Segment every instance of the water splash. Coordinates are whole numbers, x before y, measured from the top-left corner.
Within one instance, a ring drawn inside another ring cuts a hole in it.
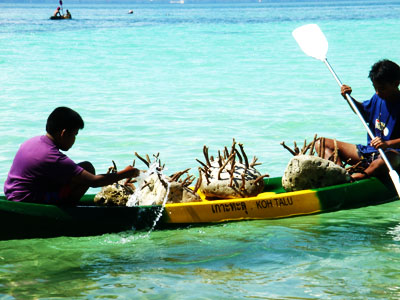
[[[141,188],[145,183],[147,178],[156,173],[160,179],[166,184],[166,193],[162,203],[161,207],[157,213],[157,214],[150,229],[144,237],[148,237],[155,227],[157,223],[160,219],[164,210],[167,201],[169,196],[170,190],[170,183],[166,176],[162,173],[164,169],[160,167],[159,160],[157,156],[156,158],[149,166],[148,170],[141,172],[137,178],[138,187],[135,191],[129,198],[125,206],[131,207],[140,205],[140,200],[142,195]]]
[[[138,177],[136,177],[137,183],[137,187],[138,187],[135,191],[129,198],[126,204],[129,207],[138,206],[142,195],[141,188],[148,177],[149,177],[153,174],[159,174],[162,179],[166,178],[165,177],[160,166],[159,165],[159,161],[157,157],[149,166],[148,170],[144,171],[141,171]]]
[[[145,236],[147,238],[154,229],[157,223],[160,219],[164,210],[169,194],[170,190],[170,184],[167,180],[167,189],[166,194],[164,198],[160,209],[159,210],[155,219],[153,222],[152,226]]]

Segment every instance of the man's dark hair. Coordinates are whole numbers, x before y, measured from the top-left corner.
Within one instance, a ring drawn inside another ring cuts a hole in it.
[[[47,120],[46,126],[46,130],[49,134],[53,135],[60,131],[64,129],[68,130],[68,131],[76,129],[84,129],[84,122],[80,115],[75,111],[67,107],[57,107],[49,116]]]
[[[373,82],[375,81],[381,83],[387,83],[391,82],[400,81],[400,67],[395,63],[389,60],[385,59],[379,61],[372,66],[368,76]]]

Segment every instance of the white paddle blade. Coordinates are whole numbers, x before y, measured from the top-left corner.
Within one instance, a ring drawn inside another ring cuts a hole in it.
[[[309,25],[304,25],[295,29],[292,33],[293,36],[304,53],[312,57],[322,61],[326,60],[326,56],[328,49],[328,44],[327,40],[325,36],[317,24],[307,24]]]
[[[393,169],[389,171],[389,174],[393,182],[397,192],[400,198],[400,179],[398,173],[394,170]]]

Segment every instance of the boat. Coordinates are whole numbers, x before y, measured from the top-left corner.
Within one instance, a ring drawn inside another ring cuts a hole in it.
[[[77,206],[61,206],[9,201],[4,196],[0,196],[0,212],[1,240],[28,238],[67,236],[85,236],[132,230],[138,230],[151,228],[157,218],[156,229],[182,227],[190,225],[205,225],[231,221],[262,219],[275,219],[329,212],[378,204],[398,200],[397,194],[390,179],[379,179],[374,177],[350,183],[315,189],[287,192],[282,188],[281,177],[264,179],[265,187],[263,191],[255,197],[217,200],[207,199],[200,193],[201,202],[166,204],[164,208],[160,205],[127,207],[117,206],[100,206],[95,204],[93,200],[95,195],[86,194]]]
[[[65,14],[64,15],[63,8],[63,4],[62,0],[59,0],[60,7],[59,5],[54,13],[54,15],[49,18],[52,20],[57,20],[68,19],[72,19],[71,13],[70,13],[68,9],[67,9]],[[62,12],[62,14],[60,13]],[[61,9],[61,12],[60,11]]]
[[[68,19],[72,19],[72,17],[67,15],[62,15],[60,16],[51,16],[50,19],[53,20],[59,20]]]

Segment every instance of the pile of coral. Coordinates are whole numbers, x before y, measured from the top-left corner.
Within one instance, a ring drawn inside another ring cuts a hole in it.
[[[155,160],[151,162],[150,158],[147,154],[145,159],[135,152],[136,156],[147,165],[148,170],[142,171],[139,179],[129,179],[103,187],[99,193],[94,198],[95,203],[102,205],[127,206],[142,205],[158,205],[164,203],[179,203],[200,201],[200,196],[188,187],[194,180],[193,176],[187,174],[188,169],[176,173],[170,176],[163,175],[162,172],[165,166],[161,166],[161,162],[158,158],[158,154],[154,156]],[[109,168],[109,172],[118,172],[114,162],[113,161],[114,166]],[[180,179],[186,172],[187,176],[184,180]],[[134,160],[133,166],[136,164]],[[136,183],[137,187],[133,184]]]
[[[177,172],[169,176],[164,175],[165,167],[161,165],[158,154],[154,156],[153,163],[147,154],[145,159],[135,152],[135,155],[149,168],[142,172],[139,178],[125,180],[103,188],[95,197],[95,202],[102,205],[132,206],[137,205],[157,205],[169,203],[180,203],[201,201],[199,194],[204,195],[207,200],[252,197],[256,196],[264,190],[264,179],[268,174],[262,175],[256,168],[258,159],[255,155],[250,163],[242,143],[237,143],[234,138],[232,145],[229,150],[226,146],[215,157],[209,155],[207,146],[203,146],[204,162],[196,158],[201,167],[198,167],[199,176],[193,189],[189,187],[195,180],[194,176],[188,174],[189,169]],[[295,191],[313,188],[317,188],[349,182],[351,178],[350,174],[362,171],[361,165],[357,165],[346,168],[346,162],[338,164],[338,149],[335,141],[335,150],[329,159],[324,159],[325,147],[325,138],[318,138],[316,134],[313,140],[309,145],[305,139],[303,149],[299,150],[295,141],[293,150],[282,141],[281,145],[290,152],[293,156],[289,162],[282,177],[282,186],[287,191]],[[109,167],[109,172],[117,172],[116,164],[113,161],[113,167]],[[186,173],[186,178],[182,178]]]
[[[158,159],[158,155],[154,157],[157,159],[152,163],[147,155],[145,160],[136,153],[135,153],[139,159],[140,159],[147,165],[148,169],[145,173],[142,180],[138,180],[138,189],[129,199],[127,206],[142,205],[159,205],[167,203],[181,203],[201,201],[201,197],[188,187],[191,185],[195,178],[187,173],[191,169],[185,169],[187,170],[177,172],[169,176],[163,174],[164,167]],[[182,180],[181,177],[186,173],[186,178]]]
[[[263,178],[269,175],[263,175],[254,167],[259,164],[255,156],[250,164],[243,148],[243,144],[238,144],[240,151],[236,148],[236,143],[234,139],[230,152],[226,146],[222,152],[218,151],[218,155],[216,159],[212,156],[208,156],[208,147],[204,146],[203,151],[206,163],[196,159],[200,163],[198,179],[193,189],[188,187],[196,180],[194,176],[188,174],[189,169],[177,172],[169,176],[164,175],[165,167],[161,165],[158,154],[153,156],[154,158],[153,163],[148,155],[144,158],[135,152],[136,157],[142,161],[147,167],[147,170],[141,172],[140,177],[133,179],[129,179],[103,187],[99,193],[95,196],[95,203],[103,205],[134,206],[135,205],[158,205],[168,203],[181,203],[202,201],[198,193],[199,190],[207,199],[221,199],[245,197],[250,197],[258,195],[264,188],[264,183]],[[113,167],[109,168],[108,172],[117,172],[117,168],[113,160]]]
[[[350,174],[357,171],[358,165],[346,168],[346,161],[342,165],[338,164],[338,149],[335,141],[335,151],[329,159],[324,159],[325,147],[325,138],[319,138],[315,134],[313,141],[308,144],[305,139],[303,148],[300,150],[297,146],[296,142],[294,142],[294,149],[290,149],[284,142],[280,144],[293,155],[286,168],[282,180],[282,185],[286,191],[295,191],[307,189],[324,187],[343,183],[350,182],[351,180]],[[318,145],[318,149],[314,148],[317,143]]]
[[[218,151],[218,156],[215,158],[208,155],[208,148],[204,145],[203,152],[205,159],[205,163],[197,159],[201,166],[199,169],[199,178],[195,187],[195,191],[199,190],[208,198],[223,198],[221,199],[231,198],[250,197],[258,195],[264,188],[264,183],[263,178],[268,176],[267,174],[263,175],[254,167],[261,164],[257,162],[257,158],[254,156],[253,160],[250,164],[244,150],[243,145],[239,143],[240,153],[236,148],[236,143],[234,139],[230,152],[226,146],[223,151]]]
[[[95,195],[94,202],[101,205],[112,206],[125,206],[128,200],[129,196],[133,194],[135,190],[135,186],[133,184],[134,180],[130,179],[122,180],[114,184],[102,187],[100,192]],[[108,169],[107,173],[117,173],[117,166],[113,160],[113,166]],[[135,160],[132,165],[135,166]]]

